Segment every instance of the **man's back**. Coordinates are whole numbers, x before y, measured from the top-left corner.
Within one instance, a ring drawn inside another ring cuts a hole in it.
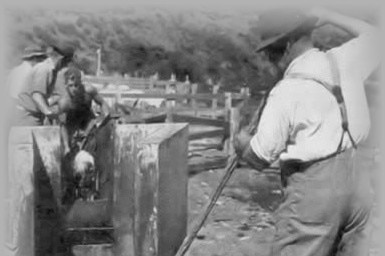
[[[31,63],[27,61],[23,61],[21,64],[14,68],[12,70],[9,75],[8,82],[7,80],[7,85],[9,89],[10,96],[15,99],[17,99],[19,95],[22,91],[25,86],[29,86],[30,84],[30,79],[33,67]]]
[[[23,87],[19,94],[19,99],[18,103],[25,109],[31,112],[40,112],[35,102],[33,101],[32,96],[33,93],[37,92],[43,95],[44,98],[48,99],[48,98],[52,92],[55,81],[55,78],[53,73],[54,65],[48,57],[46,60],[37,64],[32,68],[31,73],[29,79],[30,81],[26,87]]]
[[[334,96],[319,83],[314,80],[320,80],[330,84],[337,83],[333,78],[331,63],[325,53],[313,48],[307,51],[292,61],[286,70],[283,80],[271,91],[268,101],[260,122],[257,135],[252,139],[251,144],[254,150],[267,160],[272,161],[279,157],[283,160],[296,159],[307,161],[324,157],[336,151],[342,134],[341,119],[341,114]],[[370,126],[369,113],[363,82],[371,74],[380,59],[372,54],[374,50],[370,46],[373,34],[368,34],[352,40],[336,48],[329,50],[337,62],[337,69],[333,70],[340,75],[340,84],[346,105],[349,128],[355,142],[362,142],[368,135]],[[345,136],[342,147],[347,148],[352,146],[348,136]],[[297,74],[311,79],[292,78],[292,74]],[[359,57],[363,61],[355,60]]]

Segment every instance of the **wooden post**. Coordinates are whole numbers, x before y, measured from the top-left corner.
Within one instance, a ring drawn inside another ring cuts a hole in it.
[[[224,112],[225,120],[229,122],[230,124],[231,120],[231,116],[232,100],[232,93],[230,92],[225,92],[225,107]],[[231,150],[232,145],[230,145],[230,139],[227,139],[225,145],[225,149],[228,154],[230,154],[232,149]],[[230,135],[231,133],[231,129],[229,129],[230,131]]]
[[[235,107],[234,107],[230,109],[229,128],[229,134],[230,136],[228,142],[227,152],[230,156],[231,155],[236,152],[235,151],[233,145],[234,139],[235,133],[236,135],[239,131],[240,117],[240,109]]]
[[[119,91],[118,90],[115,94],[115,102],[114,107],[117,114],[118,112],[118,104],[121,104],[122,103],[121,96],[121,92]]]
[[[192,109],[194,110],[194,116],[197,116],[198,106],[197,107],[197,102],[195,98],[194,97],[191,101],[192,105]],[[191,85],[191,93],[192,95],[196,95],[197,93],[198,85],[195,83]]]
[[[172,122],[172,119],[173,109],[175,105],[175,100],[166,99],[166,122]],[[171,87],[172,85],[170,81],[166,86],[166,94],[170,94],[174,93],[174,92]]]
[[[98,48],[96,52],[97,54],[97,68],[96,75],[98,78],[101,74],[101,48]]]
[[[150,89],[154,89],[155,87],[156,80],[157,82],[159,77],[158,73],[156,73],[151,77],[150,84]]]
[[[173,73],[172,72],[170,79],[171,82],[176,82],[176,75]]]
[[[214,118],[215,116],[215,112],[217,109],[218,99],[214,98],[212,101],[212,114]],[[216,96],[218,94],[219,86],[220,85],[214,85],[213,88],[213,96]]]
[[[188,74],[187,76],[186,74],[186,78],[183,88],[183,94],[189,94],[189,93],[191,89],[191,84],[189,78]],[[188,103],[188,99],[183,99],[182,102],[183,104],[187,104]]]
[[[232,107],[232,93],[230,92],[225,92],[225,107],[226,115],[229,115],[230,111],[230,110]]]
[[[242,96],[248,97],[249,95],[249,88],[247,87],[242,87],[240,93]]]

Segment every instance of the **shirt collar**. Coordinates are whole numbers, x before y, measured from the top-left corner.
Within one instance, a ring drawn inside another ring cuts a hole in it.
[[[305,58],[310,54],[319,50],[316,48],[312,48],[305,51],[305,52],[298,56],[293,60],[291,62],[287,68],[284,74],[284,77],[286,77],[290,72],[293,67],[299,62]]]

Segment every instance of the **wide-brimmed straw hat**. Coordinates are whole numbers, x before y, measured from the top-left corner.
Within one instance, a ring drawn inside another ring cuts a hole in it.
[[[318,18],[308,16],[302,11],[295,9],[273,9],[275,10],[270,10],[260,15],[258,23],[258,30],[261,37],[261,41],[256,50],[258,52],[264,50],[268,47],[272,45],[282,39],[297,31],[310,31],[316,28]]]
[[[42,47],[33,45],[31,46],[29,46],[24,49],[24,52],[22,56],[22,59],[29,59],[35,57],[45,57],[46,55],[46,53]]]

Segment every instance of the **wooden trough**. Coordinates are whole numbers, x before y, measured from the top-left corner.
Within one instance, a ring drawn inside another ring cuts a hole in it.
[[[97,170],[99,174],[99,197],[94,201],[71,201],[66,195],[71,185],[68,163],[63,159],[58,127],[31,127],[15,128],[11,131],[9,151],[10,168],[8,173],[9,189],[8,201],[10,206],[18,206],[19,191],[22,190],[27,204],[18,221],[19,225],[15,221],[16,207],[10,207],[8,223],[7,241],[11,243],[21,239],[17,246],[23,255],[126,255],[130,256],[149,255],[174,255],[186,234],[187,220],[187,164],[188,124],[159,124],[115,125],[111,123],[99,131],[93,146]],[[80,204],[87,207],[88,211],[82,212],[76,207]]]

